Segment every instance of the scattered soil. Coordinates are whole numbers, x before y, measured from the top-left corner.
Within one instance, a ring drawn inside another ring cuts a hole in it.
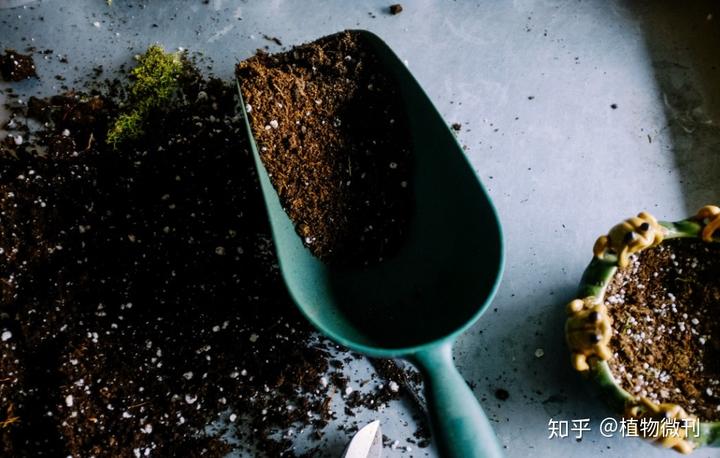
[[[280,277],[263,204],[241,117],[236,114],[234,84],[205,78],[188,64],[179,97],[149,115],[144,135],[115,149],[105,143],[105,133],[118,112],[116,96],[126,92],[115,83],[96,93],[69,93],[28,102],[28,106],[12,105],[11,135],[0,144],[0,421],[0,456],[224,456],[229,450],[250,451],[254,446],[268,456],[293,456],[293,430],[312,429],[320,451],[323,427],[344,410],[333,397],[348,380],[342,373],[343,362],[331,359],[331,346],[316,336],[290,301]],[[239,448],[204,434],[207,425],[220,419],[238,425]],[[352,412],[399,398],[401,391],[377,390],[382,400],[346,408]],[[25,124],[25,114],[47,123],[47,130],[31,137]],[[20,145],[13,140],[19,131],[26,138]]]
[[[506,390],[502,388],[498,388],[495,392],[495,397],[500,400],[503,401],[507,400],[509,397],[509,392]]]
[[[634,395],[645,396],[654,401],[677,403],[703,420],[720,420],[720,313],[720,245],[704,243],[696,239],[667,240],[657,247],[642,251],[627,268],[619,270],[607,289],[606,302],[613,321],[614,334],[610,343],[615,355],[609,362],[612,372],[626,390]]]
[[[403,6],[400,4],[394,4],[389,7],[389,11],[392,15],[396,15],[401,13],[403,10]]]
[[[263,38],[276,44],[279,46],[282,46],[283,44],[281,40],[277,37],[264,34],[263,37]]]
[[[346,31],[295,48],[285,53],[271,55],[262,53],[237,65],[237,72],[261,157],[284,207],[307,247],[322,260],[335,265],[366,265],[378,262],[396,251],[406,232],[412,205],[410,190],[411,140],[396,85],[383,71],[376,55],[359,33]]]
[[[462,125],[459,123],[453,123],[451,126],[453,130],[457,131],[458,132],[462,129]]]
[[[396,398],[398,393],[406,395],[412,402],[419,415],[415,420],[420,424],[418,431],[428,431],[430,426],[426,424],[427,405],[422,390],[423,383],[420,373],[414,370],[407,370],[407,364],[401,363],[388,359],[378,359],[372,358],[370,361],[377,374],[381,379],[386,381],[379,390],[378,392],[359,396],[355,399],[358,405],[364,405],[371,408],[379,402],[386,403]],[[348,402],[353,403],[352,398]],[[424,438],[429,439],[429,435]]]
[[[32,55],[28,54],[27,55],[21,54],[13,50],[6,49],[4,55],[0,55],[0,73],[5,81],[19,81],[33,77],[37,77],[36,68]]]

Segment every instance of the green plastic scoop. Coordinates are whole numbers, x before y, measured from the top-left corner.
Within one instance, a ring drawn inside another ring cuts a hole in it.
[[[426,393],[435,442],[442,457],[497,457],[502,455],[498,442],[487,418],[465,381],[453,364],[451,348],[456,337],[474,323],[489,304],[497,289],[503,268],[503,243],[499,222],[491,202],[450,129],[405,65],[380,38],[369,32],[359,31],[372,46],[389,74],[399,83],[413,141],[414,163],[413,179],[415,213],[406,239],[397,254],[376,266],[355,270],[335,270],[314,257],[305,247],[283,209],[261,161],[246,113],[245,120],[270,221],[281,271],[291,295],[302,312],[321,332],[353,350],[376,357],[406,358],[418,367],[425,377]],[[245,106],[240,92],[240,106]]]

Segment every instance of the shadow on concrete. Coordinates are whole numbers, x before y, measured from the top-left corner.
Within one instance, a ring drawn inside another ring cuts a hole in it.
[[[627,2],[627,7],[636,14],[645,39],[649,55],[665,107],[667,123],[663,130],[667,129],[681,182],[687,214],[691,214],[705,204],[720,203],[720,2],[706,0],[694,2],[657,1],[651,2]]]

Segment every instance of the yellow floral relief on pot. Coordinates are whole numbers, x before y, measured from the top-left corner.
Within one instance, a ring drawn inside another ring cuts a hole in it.
[[[640,420],[645,419],[651,419],[659,423],[656,430],[646,433],[647,438],[666,448],[671,448],[684,454],[690,454],[694,448],[693,444],[687,440],[688,434],[699,421],[698,417],[688,414],[680,405],[669,403],[657,404],[642,396],[639,401],[631,402],[626,409],[626,416]]]
[[[701,235],[704,242],[712,242],[713,235],[720,227],[720,208],[713,205],[706,205],[699,210],[694,219],[704,225]]]
[[[608,345],[612,336],[612,321],[604,304],[596,302],[596,298],[589,297],[584,299],[576,299],[569,303],[567,307],[568,315],[565,332],[568,345],[572,354],[571,359],[573,367],[579,371],[586,371],[590,369],[589,358],[597,358],[604,361],[610,358],[612,354]]]
[[[641,212],[637,216],[628,219],[610,229],[607,235],[600,236],[594,245],[593,252],[596,257],[604,257],[606,253],[610,252],[616,255],[618,260],[618,266],[622,268],[627,266],[629,262],[629,256],[645,249],[658,245],[663,241],[665,234],[665,230],[652,215],[646,212]]]

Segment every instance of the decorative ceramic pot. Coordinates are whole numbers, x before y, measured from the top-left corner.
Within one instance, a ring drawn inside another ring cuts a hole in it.
[[[682,428],[676,433],[669,428],[659,428],[656,433],[643,436],[665,447],[672,448],[683,453],[688,453],[702,445],[720,446],[720,422],[707,422],[688,414],[683,406],[667,403],[656,403],[646,398],[634,395],[625,390],[613,374],[608,363],[613,356],[609,346],[613,335],[612,321],[605,303],[606,290],[618,269],[628,265],[630,256],[674,238],[696,238],[709,243],[713,241],[713,235],[720,227],[720,208],[713,206],[705,206],[693,217],[676,222],[659,222],[651,215],[644,212],[613,227],[608,234],[600,237],[594,247],[594,257],[585,271],[580,282],[578,297],[567,306],[568,315],[565,330],[573,367],[592,381],[612,408],[623,414],[624,418],[642,421],[652,419],[656,421],[691,424],[691,428]]]

